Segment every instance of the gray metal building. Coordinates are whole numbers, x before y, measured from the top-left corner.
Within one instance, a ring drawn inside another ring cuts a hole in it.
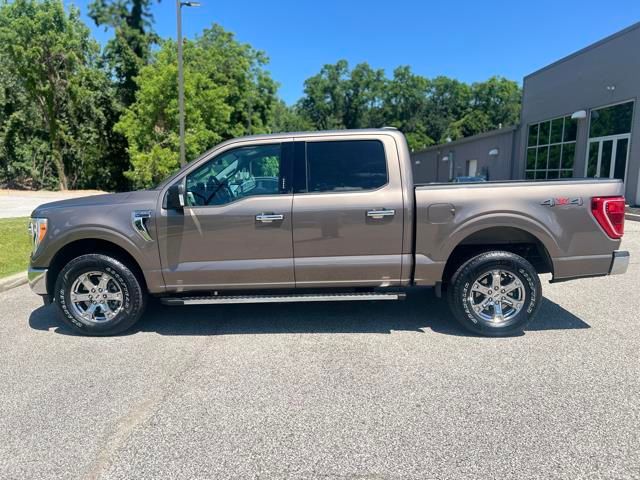
[[[518,128],[511,126],[440,145],[433,146],[421,151],[412,153],[414,179],[418,182],[446,182],[460,176],[481,176],[489,180],[503,180],[513,178],[511,159],[515,157],[514,142]]]
[[[535,72],[525,77],[523,83],[523,97],[520,126],[508,127],[437,146],[413,154],[415,179],[420,182],[448,181],[456,177],[476,174],[492,180],[514,179],[552,180],[557,178],[594,177],[622,178],[625,182],[627,202],[640,205],[640,108],[636,105],[640,93],[640,22],[627,28]]]

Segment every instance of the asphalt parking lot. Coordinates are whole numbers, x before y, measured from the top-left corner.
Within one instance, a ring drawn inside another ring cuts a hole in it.
[[[640,223],[628,222],[623,247],[632,251],[632,264],[627,275],[544,286],[546,299],[537,319],[522,337],[490,340],[466,335],[451,319],[445,303],[428,295],[412,295],[404,302],[196,307],[152,307],[132,334],[111,338],[75,337],[59,324],[52,307],[43,307],[25,286],[0,294],[0,478],[211,478],[423,479],[428,478],[640,478]]]

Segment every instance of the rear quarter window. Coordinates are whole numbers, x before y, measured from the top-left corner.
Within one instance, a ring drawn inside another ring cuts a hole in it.
[[[388,182],[387,165],[383,143],[377,140],[354,140],[344,141],[307,142],[307,192],[342,192],[372,190],[383,186]]]

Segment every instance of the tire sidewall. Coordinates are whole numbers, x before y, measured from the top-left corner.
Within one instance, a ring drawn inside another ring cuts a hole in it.
[[[449,300],[454,314],[460,323],[468,329],[476,333],[489,336],[506,336],[520,333],[535,315],[540,305],[542,296],[540,280],[533,266],[525,259],[509,252],[489,252],[477,256],[464,263],[452,278],[453,286]],[[476,279],[489,272],[497,269],[504,270],[518,278],[523,284],[525,291],[525,304],[520,312],[504,324],[492,325],[485,320],[479,318],[471,310],[467,300],[472,286]]]
[[[75,330],[86,335],[112,335],[123,331],[131,327],[138,319],[144,309],[144,295],[137,278],[126,266],[117,260],[106,255],[94,254],[88,254],[77,258],[68,263],[59,274],[55,287],[55,300],[63,320]],[[98,271],[108,273],[119,285],[123,294],[123,307],[114,318],[104,322],[90,324],[75,314],[71,305],[71,287],[76,279],[81,275],[91,271]]]

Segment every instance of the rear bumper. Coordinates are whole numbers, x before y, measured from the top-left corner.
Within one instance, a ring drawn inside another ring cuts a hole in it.
[[[612,255],[612,259],[611,266],[609,272],[610,275],[624,274],[627,271],[630,259],[630,255],[628,251],[614,251]]]
[[[28,282],[30,287],[33,292],[39,295],[47,295],[47,275],[48,269],[44,268],[39,268],[29,267],[28,272]]]
[[[619,251],[617,250],[610,254],[591,256],[585,256],[558,258],[554,260],[554,276],[550,283],[558,283],[583,278],[600,277],[608,275],[614,275],[623,274],[627,271],[630,259],[630,255],[628,251]]]

